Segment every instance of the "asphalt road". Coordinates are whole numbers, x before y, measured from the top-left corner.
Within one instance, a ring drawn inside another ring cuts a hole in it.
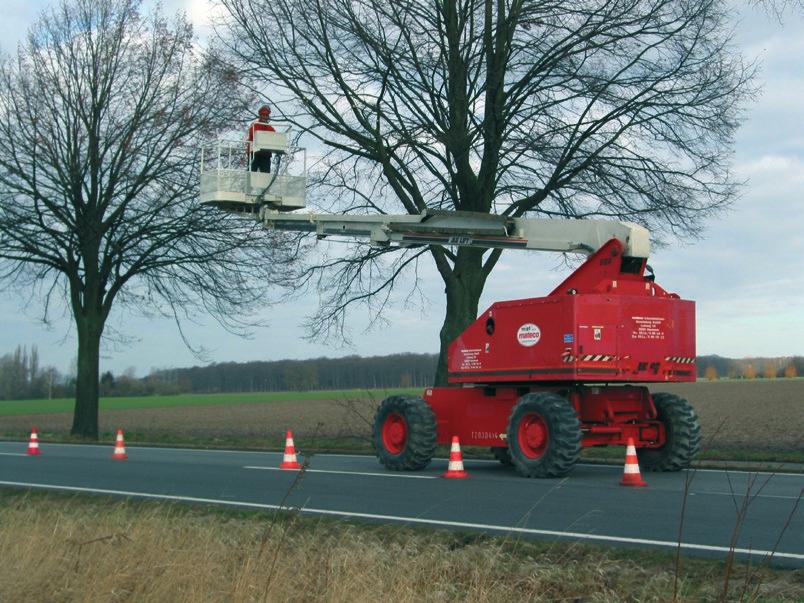
[[[678,546],[685,485],[689,482],[680,547],[687,554],[726,557],[738,523],[739,529],[734,545],[739,556],[757,563],[772,552],[774,565],[804,567],[804,503],[797,505],[804,487],[804,475],[702,470],[693,473],[643,474],[648,488],[619,487],[622,467],[580,464],[566,479],[532,480],[519,477],[512,469],[491,461],[465,461],[470,480],[446,480],[439,477],[446,469],[446,459],[436,459],[425,471],[410,473],[387,472],[373,456],[315,455],[301,481],[291,489],[298,472],[277,470],[282,454],[274,453],[128,447],[129,460],[112,461],[112,446],[42,444],[42,456],[27,457],[25,443],[0,442],[0,487],[36,488],[160,499],[271,510],[283,505],[301,509],[305,513],[352,519],[509,534],[519,537],[567,540],[625,547],[643,547],[673,550]],[[743,522],[737,521],[748,493],[749,501]]]

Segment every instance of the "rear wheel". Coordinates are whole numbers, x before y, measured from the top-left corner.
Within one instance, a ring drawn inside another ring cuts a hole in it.
[[[420,398],[409,396],[391,396],[381,403],[375,416],[373,431],[373,439],[379,461],[388,468],[394,470],[417,470],[426,467],[432,459],[436,449],[436,423],[435,416],[430,406]]]
[[[652,395],[653,402],[657,412],[657,418],[664,424],[666,433],[666,444],[659,449],[641,448],[636,451],[641,469],[648,471],[677,471],[689,467],[700,447],[700,426],[697,415],[688,401],[675,395],[667,393],[657,393]]]
[[[575,411],[566,399],[554,393],[528,393],[517,402],[509,419],[507,434],[511,459],[518,472],[527,477],[557,477],[565,475],[570,471],[578,460],[581,450],[581,429],[580,422]]]

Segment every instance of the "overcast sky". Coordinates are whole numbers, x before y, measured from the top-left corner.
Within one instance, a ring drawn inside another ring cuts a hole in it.
[[[674,241],[668,248],[655,250],[651,262],[661,286],[697,303],[697,353],[736,357],[804,355],[804,113],[804,14],[788,14],[782,24],[760,12],[745,11],[737,28],[737,42],[747,57],[760,60],[762,95],[748,110],[748,119],[738,134],[734,165],[737,175],[749,183],[731,212],[710,222],[702,241]],[[439,331],[444,311],[443,285],[433,268],[424,273],[425,308],[396,306],[389,311],[386,324],[367,333],[360,311],[351,317],[353,346],[344,347],[305,340],[301,322],[315,307],[315,298],[268,308],[264,316],[270,324],[246,340],[230,335],[204,315],[184,327],[193,345],[205,347],[210,361],[220,362],[349,355],[380,355],[398,352],[437,352]],[[152,368],[179,367],[202,364],[185,346],[175,325],[169,320],[145,320],[118,306],[110,318],[111,329],[129,339],[123,344],[104,344],[101,369],[118,373],[133,367],[142,376]],[[41,362],[67,372],[76,353],[72,322],[64,315],[49,327],[41,324],[41,308],[19,292],[0,290],[0,355],[10,352],[18,345],[38,346]],[[485,289],[481,309],[496,300],[544,295],[566,276],[567,269],[560,267],[555,256],[536,252],[506,252]],[[4,0],[0,34],[0,46],[8,54],[47,3],[41,0]],[[203,33],[210,4],[206,0],[165,0],[166,11],[184,7]]]

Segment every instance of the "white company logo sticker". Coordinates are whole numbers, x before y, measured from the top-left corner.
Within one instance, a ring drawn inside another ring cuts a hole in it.
[[[539,342],[541,335],[539,327],[531,322],[521,325],[517,333],[517,338],[520,345],[527,347],[531,347],[535,345]]]

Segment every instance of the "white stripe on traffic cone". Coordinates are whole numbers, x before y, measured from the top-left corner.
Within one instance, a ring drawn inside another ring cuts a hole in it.
[[[648,484],[642,480],[641,476],[633,438],[629,437],[627,441],[627,447],[623,478],[619,485],[633,487],[644,487]]]
[[[289,470],[294,469],[300,469],[301,465],[297,460],[293,438],[291,431],[287,431],[285,448],[283,456],[283,460],[280,465],[280,469],[285,469]]]
[[[123,429],[118,429],[116,437],[115,448],[112,457],[113,460],[126,460],[128,457],[125,448],[123,433]]]
[[[442,476],[443,478],[452,479],[464,479],[468,477],[468,473],[464,469],[463,461],[458,436],[453,436],[451,446],[448,467],[447,471]]]

